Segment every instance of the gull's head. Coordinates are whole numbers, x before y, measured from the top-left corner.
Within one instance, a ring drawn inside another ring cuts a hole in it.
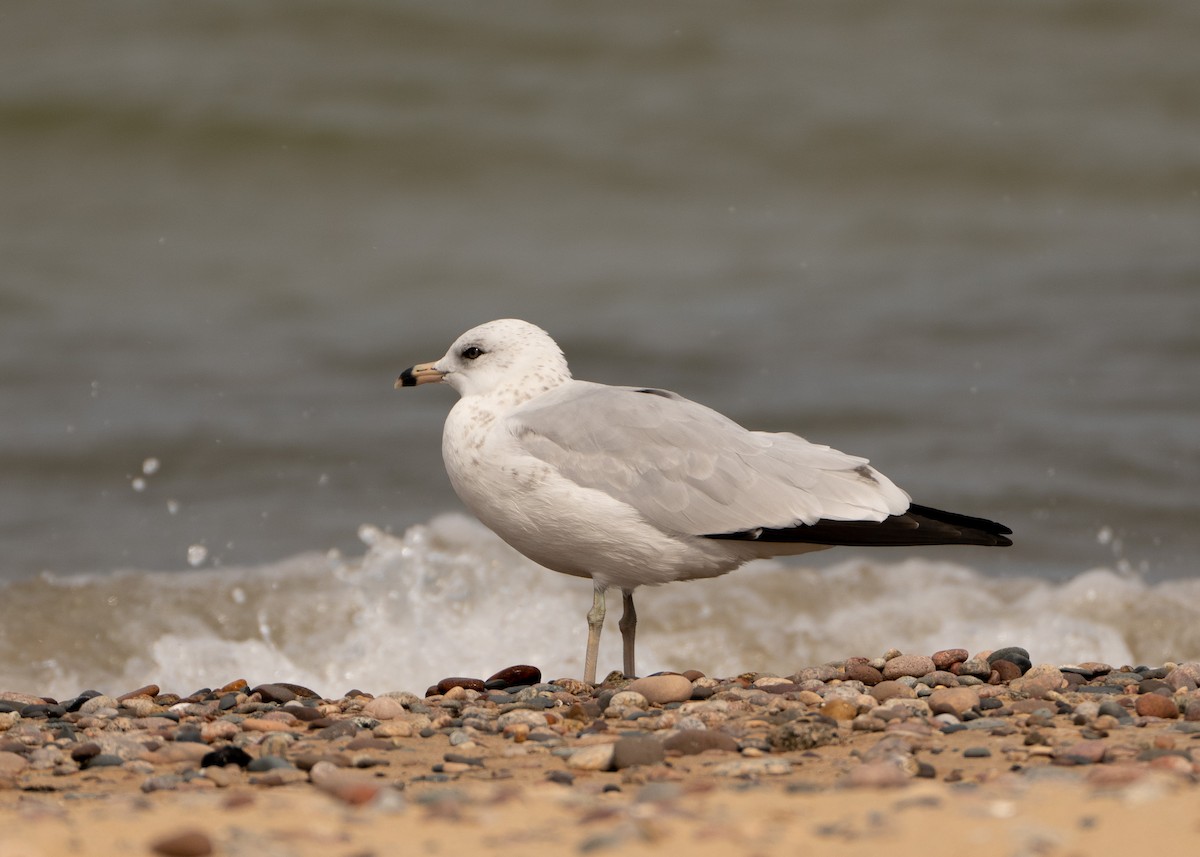
[[[485,394],[506,388],[518,391],[524,399],[553,388],[571,378],[564,355],[556,343],[544,330],[530,323],[514,319],[502,319],[480,325],[461,335],[441,359],[433,362],[418,364],[402,372],[396,383],[397,387],[444,381],[462,396]]]

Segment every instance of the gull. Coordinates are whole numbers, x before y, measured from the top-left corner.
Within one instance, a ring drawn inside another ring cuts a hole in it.
[[[563,352],[545,330],[522,320],[504,319],[481,324],[460,336],[441,359],[404,369],[395,384],[396,388],[442,382],[460,394],[443,427],[442,456],[453,489],[472,513],[513,548],[547,569],[593,580],[595,597],[588,613],[584,681],[594,685],[608,589],[619,589],[623,596],[622,633],[624,674],[635,676],[636,613],[632,593],[640,586],[720,576],[754,559],[804,553],[836,546],[1010,545],[1010,529],[993,521],[912,504],[909,495],[862,459],[787,433],[751,431],[712,409],[663,389],[606,385],[573,379]]]

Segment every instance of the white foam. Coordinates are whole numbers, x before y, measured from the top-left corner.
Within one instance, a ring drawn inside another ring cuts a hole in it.
[[[0,687],[66,697],[88,687],[117,692],[150,683],[183,693],[237,679],[298,682],[331,696],[356,686],[375,693],[400,689],[418,692],[445,675],[485,676],[512,663],[535,663],[548,678],[581,674],[591,582],[545,571],[517,554],[472,520],[448,514],[396,537],[366,525],[359,532],[368,550],[359,558],[305,554],[264,566],[44,578],[8,592],[0,617],[11,628],[10,609],[39,632],[0,636]],[[1188,580],[1151,585],[1104,568],[1088,571],[1062,584],[1023,579],[995,579],[963,566],[917,559],[887,565],[853,557],[823,570],[777,562],[762,562],[721,578],[638,590],[640,671],[697,668],[715,676],[753,669],[780,673],[850,655],[876,656],[891,647],[925,653],[952,646],[977,651],[1011,644],[1027,647],[1036,662],[1106,661],[1115,664],[1200,658],[1200,582]],[[601,647],[600,674],[621,664],[615,605]]]

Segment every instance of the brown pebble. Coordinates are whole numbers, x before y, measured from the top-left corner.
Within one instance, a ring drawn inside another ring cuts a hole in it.
[[[869,663],[863,662],[847,663],[845,670],[846,680],[851,680],[858,681],[867,686],[872,687],[883,681],[883,676],[881,671],[869,665]]]
[[[699,670],[691,669],[692,670],[687,670],[682,673],[689,681],[694,682],[699,679],[706,677],[704,673]]]
[[[1022,675],[1020,667],[1016,663],[1002,659],[1000,659],[991,663],[992,671],[997,674],[999,683],[1008,683],[1018,678]]]
[[[857,706],[848,700],[837,698],[827,700],[820,706],[819,711],[822,715],[831,719],[841,721],[852,720],[857,716],[858,712]]]
[[[498,671],[486,680],[485,685],[492,689],[501,689],[538,684],[543,679],[540,669],[534,666],[526,665],[514,665]]]
[[[917,694],[915,690],[899,682],[889,680],[878,683],[870,689],[870,693],[878,702],[884,702],[892,698],[915,698]]]
[[[1135,704],[1135,711],[1139,716],[1154,717],[1169,719],[1175,719],[1179,717],[1179,707],[1171,698],[1155,693],[1147,693],[1138,697]]]
[[[436,694],[444,694],[454,687],[461,687],[482,692],[486,690],[485,684],[481,679],[465,677],[448,677],[439,681],[436,687]]]
[[[160,689],[158,685],[151,684],[140,688],[117,697],[117,701],[121,702],[138,697],[148,697],[152,698],[159,695]]]
[[[966,649],[957,648],[942,650],[934,653],[932,659],[937,669],[942,670],[950,670],[953,665],[961,663],[967,660],[969,656],[969,652]]]
[[[979,704],[979,694],[973,687],[953,687],[951,688],[940,688],[933,691],[927,699],[932,714],[950,713],[958,717]]]
[[[202,831],[194,829],[187,829],[163,837],[151,843],[151,848],[155,853],[169,857],[202,857],[213,853],[213,845],[208,835]]]
[[[712,750],[727,752],[738,752],[738,746],[737,741],[729,735],[718,730],[702,729],[691,729],[680,731],[665,739],[663,745],[666,751],[683,755],[693,755]]]
[[[235,692],[245,692],[249,686],[248,682],[244,679],[237,679],[219,688],[216,692],[220,694]]]
[[[906,676],[921,677],[935,670],[935,666],[931,657],[920,655],[900,655],[887,661],[884,666],[882,672],[883,678],[890,680]]]

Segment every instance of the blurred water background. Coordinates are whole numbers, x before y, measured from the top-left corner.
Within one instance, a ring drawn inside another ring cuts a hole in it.
[[[390,389],[401,368],[440,356],[457,333],[493,317],[525,317],[552,332],[582,379],[672,388],[760,429],[789,430],[868,458],[922,503],[998,519],[1017,532],[1011,550],[835,551],[641,595],[646,668],[777,669],[888,645],[1035,644],[1046,660],[1199,657],[1200,456],[1200,6],[1189,0],[1067,3],[669,3],[161,2],[7,4],[0,28],[0,685],[64,694],[107,682],[217,683],[256,669],[262,679],[405,686],[539,658],[550,674],[578,671],[590,586],[533,568],[465,520],[434,517],[459,508],[442,470],[438,437],[452,391]]]

